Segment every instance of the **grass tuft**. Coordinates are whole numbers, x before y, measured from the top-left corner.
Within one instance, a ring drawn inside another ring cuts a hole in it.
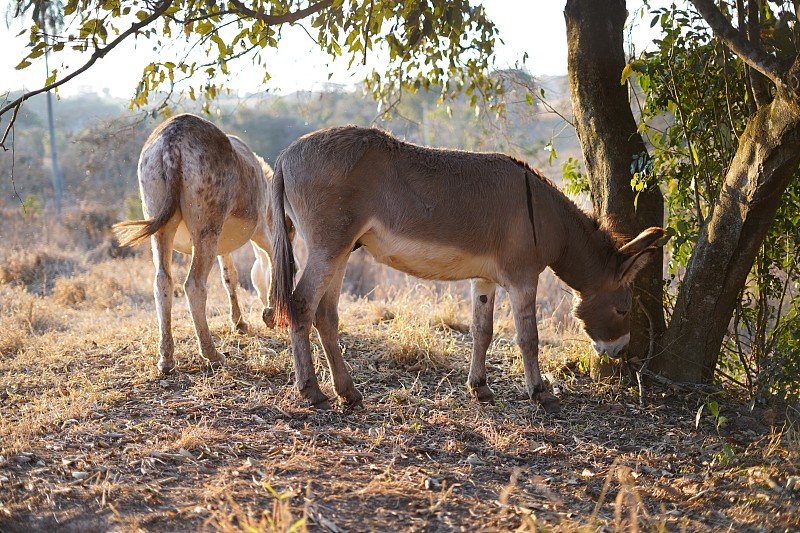
[[[31,293],[40,294],[49,294],[58,278],[71,275],[77,270],[80,263],[78,259],[59,252],[44,250],[15,249],[5,254],[3,262],[0,266],[0,284],[15,284],[23,286]]]

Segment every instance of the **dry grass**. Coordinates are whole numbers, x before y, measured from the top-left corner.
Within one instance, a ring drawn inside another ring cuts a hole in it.
[[[12,249],[10,253],[6,253],[0,271],[0,284],[14,284],[26,287],[29,291],[41,294],[49,294],[52,290],[55,281],[61,277],[69,276],[77,269],[77,259],[57,251],[49,250],[32,251],[25,249]]]
[[[226,300],[217,272],[213,273],[207,314],[219,350],[227,354],[228,367],[211,374],[202,371],[185,300],[178,290],[173,314],[178,370],[167,378],[156,373],[157,334],[151,293],[152,269],[146,249],[133,258],[93,261],[83,250],[62,245],[59,251],[73,262],[72,272],[59,271],[49,292],[12,280],[0,285],[0,530],[239,531],[735,531],[790,530],[800,527],[795,479],[800,473],[799,422],[795,412],[748,411],[744,401],[728,395],[718,400],[730,422],[720,435],[709,416],[695,429],[695,414],[706,393],[670,388],[650,391],[659,403],[640,408],[635,390],[620,384],[593,384],[580,368],[589,345],[559,317],[570,307],[560,287],[543,280],[539,319],[543,370],[557,383],[564,411],[560,417],[549,417],[526,399],[507,296],[498,291],[496,335],[488,354],[489,379],[498,399],[493,407],[473,403],[464,386],[470,349],[467,285],[444,286],[400,279],[391,287],[341,299],[341,346],[366,405],[365,410],[314,412],[301,405],[294,390],[287,334],[267,330],[260,321],[260,305],[251,293],[241,295],[251,335],[230,332]],[[318,374],[328,395],[333,390],[315,337]],[[52,229],[46,247],[79,241]],[[177,280],[186,272],[184,260],[177,265]]]

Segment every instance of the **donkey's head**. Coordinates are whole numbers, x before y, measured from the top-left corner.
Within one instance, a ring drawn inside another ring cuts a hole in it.
[[[576,294],[577,300],[572,313],[582,324],[584,330],[592,340],[594,347],[598,354],[606,353],[609,357],[616,358],[625,356],[630,339],[630,318],[632,310],[632,286],[635,276],[649,261],[656,250],[655,243],[664,236],[664,229],[654,227],[646,230],[615,252],[600,279],[593,280],[592,286]]]

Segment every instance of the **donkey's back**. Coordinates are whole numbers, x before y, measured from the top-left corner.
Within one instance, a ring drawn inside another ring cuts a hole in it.
[[[278,164],[282,171],[287,203],[307,240],[325,241],[325,249],[335,245],[345,251],[361,245],[378,261],[418,277],[441,280],[480,278],[497,280],[516,275],[523,267],[544,269],[551,242],[559,242],[559,237],[538,244],[546,249],[535,248],[528,203],[528,191],[535,195],[540,213],[563,209],[553,184],[528,166],[506,155],[431,148],[405,143],[379,130],[348,126],[316,132],[300,139],[281,154]],[[539,232],[561,232],[561,226],[554,215],[537,218]]]
[[[152,133],[143,147],[138,164],[139,184],[145,216],[153,219],[156,225],[177,224],[173,247],[180,252],[190,254],[194,235],[196,241],[204,231],[208,233],[219,231],[218,254],[227,254],[246,243],[266,209],[267,201],[267,184],[264,173],[271,177],[272,170],[250,150],[245,143],[236,137],[227,135],[209,121],[190,114],[181,114],[165,122]],[[130,239],[134,243],[147,237],[143,232]]]

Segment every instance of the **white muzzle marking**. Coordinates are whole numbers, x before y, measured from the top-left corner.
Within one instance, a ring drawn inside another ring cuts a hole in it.
[[[599,355],[606,353],[611,358],[616,358],[620,357],[622,351],[626,349],[630,340],[630,333],[629,333],[613,341],[598,341],[594,342],[594,348]]]

